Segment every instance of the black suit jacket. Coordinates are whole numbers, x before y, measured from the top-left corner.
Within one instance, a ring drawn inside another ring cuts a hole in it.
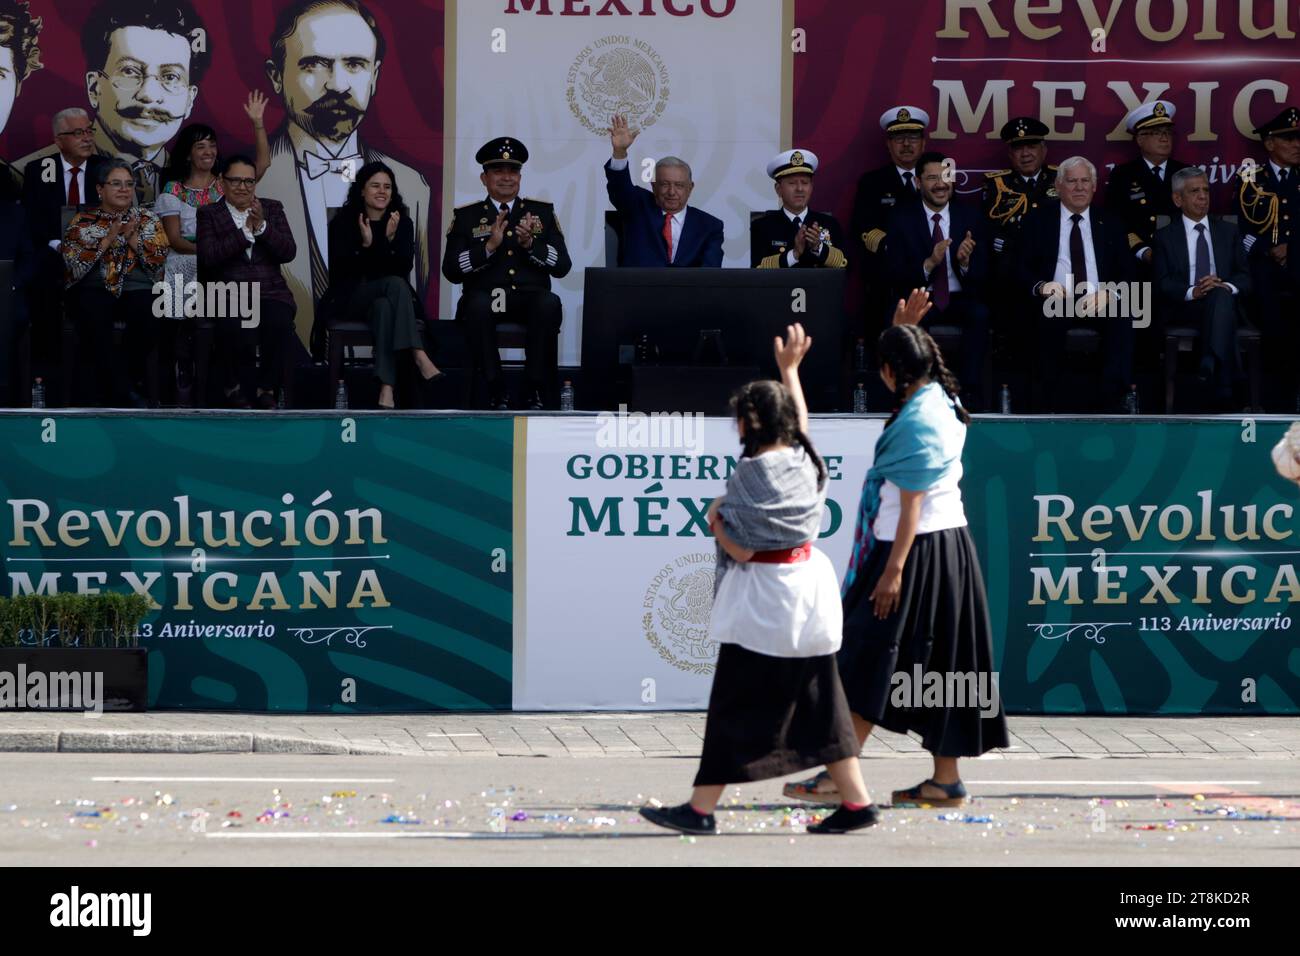
[[[888,221],[886,255],[892,299],[906,297],[913,288],[929,287],[932,277],[928,280],[924,274],[923,263],[934,250],[932,211],[922,203],[905,203],[893,211]],[[990,243],[984,219],[979,210],[958,202],[949,202],[950,255],[951,263],[964,292],[980,295],[986,283],[989,267]],[[956,251],[968,231],[976,244],[967,269],[962,270],[956,259]]]
[[[1018,261],[1016,265],[1017,284],[1025,295],[1033,296],[1037,284],[1053,281],[1059,252],[1061,205],[1059,199],[1046,203],[1024,220],[1017,249]],[[1130,282],[1136,278],[1136,257],[1130,250],[1123,221],[1094,202],[1088,209],[1099,282]]]
[[[792,249],[797,231],[792,221],[782,209],[768,211],[751,219],[751,268],[789,268],[786,253]],[[807,268],[823,267],[840,268],[847,266],[842,232],[836,219],[829,213],[804,210],[804,222],[822,226],[829,234],[829,241],[824,243],[819,256],[810,245],[794,267]]]
[[[1181,213],[1171,223],[1156,233],[1153,242],[1154,279],[1156,291],[1163,304],[1174,306],[1184,303],[1187,290],[1191,286],[1192,265]],[[1212,216],[1208,218],[1208,240],[1212,249],[1216,276],[1238,288],[1238,300],[1251,292],[1251,276],[1244,248],[1236,225]]]
[[[66,191],[60,157],[56,154],[51,157],[33,160],[25,166],[23,182],[23,203],[33,244],[47,248],[50,241],[63,239],[62,207],[66,205]],[[82,204],[96,204],[98,200],[95,188],[100,167],[104,159],[93,154],[87,161],[83,176],[85,188],[81,200]],[[42,167],[46,159],[53,159],[57,165],[53,181],[46,181]]]
[[[1143,158],[1139,158],[1116,166],[1110,174],[1105,191],[1105,208],[1123,218],[1128,244],[1135,257],[1138,251],[1150,245],[1157,228],[1157,217],[1161,215],[1175,217],[1181,214],[1172,201],[1171,180],[1173,175],[1189,165],[1172,158],[1166,161],[1161,179],[1155,176]]]

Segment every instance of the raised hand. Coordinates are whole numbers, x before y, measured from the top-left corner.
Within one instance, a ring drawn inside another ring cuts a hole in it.
[[[386,238],[391,242],[397,232],[401,216],[400,212],[394,211],[389,218],[385,231]]]
[[[358,217],[359,229],[363,248],[369,248],[373,241],[373,232],[368,217],[363,211]]]
[[[250,91],[243,108],[246,114],[252,122],[255,128],[262,128],[265,108],[267,104],[267,97],[259,91]]]
[[[893,317],[892,325],[917,325],[932,307],[929,290],[914,288],[906,300],[900,299],[897,304]]]
[[[612,125],[609,129],[614,158],[623,159],[627,157],[628,150],[639,134],[640,130],[633,130],[629,128],[626,117],[616,113],[612,118]]]
[[[783,341],[780,336],[774,337],[774,353],[778,368],[784,374],[788,371],[796,369],[810,348],[813,340],[806,333],[801,324],[796,323],[787,327],[786,339]]]

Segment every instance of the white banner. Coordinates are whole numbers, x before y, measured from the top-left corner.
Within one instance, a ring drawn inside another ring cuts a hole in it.
[[[515,710],[567,710],[704,709],[719,646],[709,638],[715,547],[703,519],[710,500],[724,492],[725,479],[741,452],[734,423],[727,419],[661,418],[656,429],[652,420],[630,415],[620,435],[617,416],[527,419],[524,494],[524,554],[516,553],[515,575],[522,575],[524,600],[515,617],[513,704]],[[813,419],[810,437],[829,467],[830,486],[819,546],[831,559],[842,578],[849,557],[861,489],[883,421],[879,419]],[[645,447],[656,436],[660,447]]]
[[[773,186],[763,170],[769,158],[782,148],[783,68],[790,40],[783,33],[784,0],[714,0],[678,3],[673,14],[641,15],[642,3],[571,2],[567,0],[448,0],[449,20],[454,18],[454,102],[444,124],[453,138],[447,145],[444,179],[451,184],[444,220],[454,207],[485,199],[475,152],[493,137],[509,136],[525,143],[530,157],[522,172],[521,195],[554,203],[574,267],[568,276],[552,285],[565,307],[559,355],[561,365],[579,365],[584,268],[606,265],[604,213],[610,206],[602,166],[612,153],[606,131],[613,112],[628,114],[631,126],[643,130],[631,149],[632,178],[648,187],[645,165],[664,155],[678,155],[691,165],[695,187],[691,202],[725,222],[724,266],[749,267],[749,212],[774,208]],[[461,287],[444,291],[442,315],[450,316]]]

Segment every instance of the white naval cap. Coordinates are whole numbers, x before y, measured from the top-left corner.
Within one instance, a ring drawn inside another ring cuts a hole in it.
[[[1149,103],[1144,103],[1129,113],[1126,119],[1126,128],[1129,133],[1136,133],[1144,130],[1173,124],[1173,117],[1177,109],[1172,103],[1162,100],[1157,100]]]
[[[880,127],[887,133],[910,131],[924,131],[930,122],[930,115],[921,109],[913,106],[894,106],[882,114],[880,120]]]
[[[815,153],[805,149],[793,149],[781,152],[771,159],[766,166],[766,172],[772,179],[779,179],[785,176],[796,174],[812,175],[816,172],[819,162]]]

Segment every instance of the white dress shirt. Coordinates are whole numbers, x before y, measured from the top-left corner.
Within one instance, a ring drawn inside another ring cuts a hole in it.
[[[686,216],[686,206],[679,212],[672,214],[672,221],[671,232],[672,240],[670,262],[674,261],[677,256],[680,239]],[[610,170],[617,171],[627,168],[629,161],[626,157],[622,159],[611,157],[610,162]],[[663,209],[658,210],[662,216],[667,214]],[[662,233],[662,220],[657,226]]]
[[[251,262],[255,237],[263,234],[268,226],[265,218],[255,232],[248,227],[247,222],[251,209],[239,210],[233,204],[226,202],[227,207],[237,228],[241,231],[248,240],[250,244],[245,251],[246,256]]]
[[[932,235],[934,224],[933,216],[940,215],[940,220],[939,224],[945,239],[953,240],[949,245],[945,253],[948,276],[948,286],[950,293],[960,292],[962,288],[955,266],[954,251],[961,244],[953,238],[951,230],[950,204],[945,206],[942,210],[934,210],[927,203],[923,202],[922,207],[925,217],[927,232]],[[931,271],[924,271],[926,281],[930,279]]]
[[[1209,264],[1210,274],[1219,275],[1216,263],[1208,216],[1198,222],[1183,214],[1181,218],[1185,232],[1189,257],[1189,286],[1185,294],[1185,301],[1192,301],[1195,284],[1197,241],[1199,234],[1195,228],[1199,223],[1205,226],[1204,233],[1209,252]],[[1238,295],[1238,289],[1230,283],[1225,283],[1231,294]]]
[[[86,176],[89,159],[85,159],[81,164],[76,175],[79,196],[82,203],[88,202],[87,193],[88,184]],[[62,154],[58,152],[63,177],[65,204],[69,193],[74,176],[71,165]],[[52,239],[48,244],[51,249],[57,252],[61,251],[61,239]]]
[[[1061,213],[1057,264],[1053,279],[1064,286],[1068,295],[1073,296],[1076,290],[1068,284],[1067,277],[1071,274],[1070,238],[1073,225],[1071,212],[1063,203],[1060,208]],[[1089,292],[1096,291],[1099,281],[1099,276],[1091,230],[1090,207],[1081,213],[1082,218],[1079,224],[1083,241],[1087,275],[1074,277],[1075,286],[1086,281],[1089,285]]]

